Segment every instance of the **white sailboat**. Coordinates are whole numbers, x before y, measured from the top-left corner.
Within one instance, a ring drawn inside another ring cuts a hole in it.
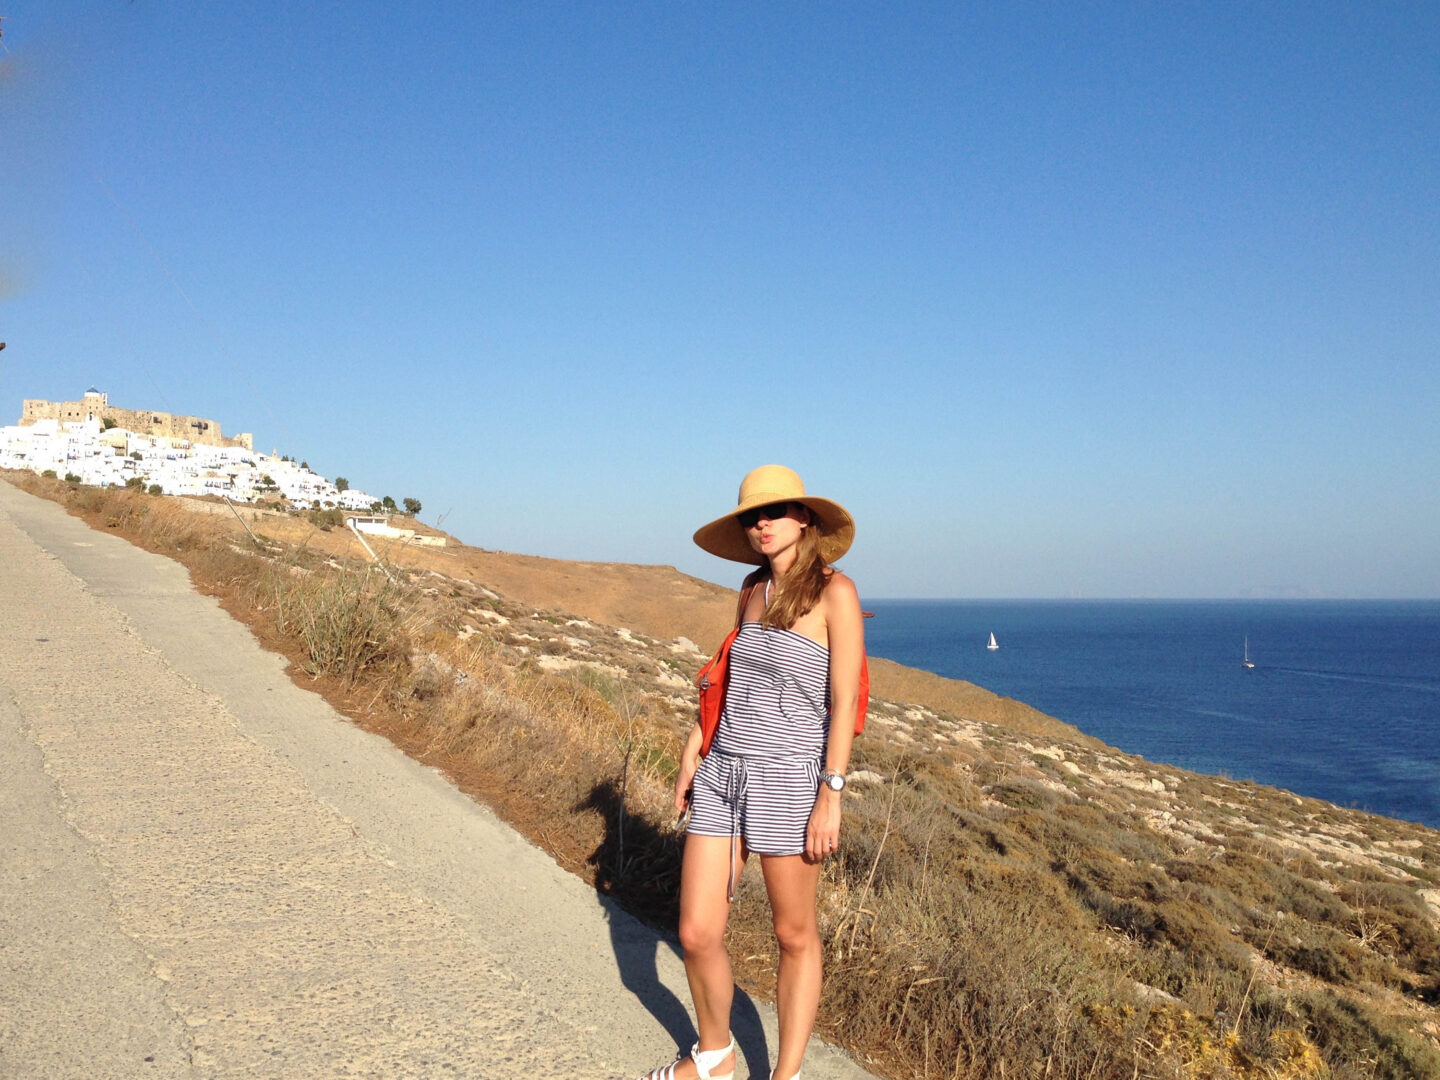
[[[989,635],[989,639],[986,648],[991,651],[995,651],[999,649],[999,646],[993,631]]]
[[[1242,667],[1248,669],[1253,669],[1256,665],[1250,658],[1248,652],[1248,634],[1244,640],[1244,654],[1242,662]]]

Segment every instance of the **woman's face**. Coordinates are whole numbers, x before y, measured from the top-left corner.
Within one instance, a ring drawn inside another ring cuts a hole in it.
[[[773,504],[752,510],[739,516],[752,549],[773,561],[776,555],[793,547],[799,540],[804,529],[808,527],[810,520],[809,510],[802,504],[791,502]]]

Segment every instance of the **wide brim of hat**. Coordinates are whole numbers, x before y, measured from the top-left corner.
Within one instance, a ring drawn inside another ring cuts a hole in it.
[[[703,526],[695,532],[693,539],[698,546],[709,553],[731,561],[763,566],[765,559],[751,545],[737,517],[747,510],[782,500],[772,494],[743,503],[727,514]],[[835,501],[813,496],[784,497],[783,501],[800,503],[808,507],[825,525],[825,534],[820,541],[820,554],[827,564],[834,563],[846,553],[853,542],[855,529],[854,520],[846,509]]]

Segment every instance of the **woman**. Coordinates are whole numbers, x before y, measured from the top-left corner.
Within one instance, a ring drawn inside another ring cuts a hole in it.
[[[766,465],[745,476],[735,510],[696,531],[694,541],[711,554],[760,567],[746,578],[737,618],[740,630],[731,648],[724,708],[711,747],[702,759],[702,731],[698,722],[684,747],[675,788],[676,810],[691,809],[682,866],[680,933],[700,1038],[690,1054],[648,1074],[645,1080],[729,1080],[735,1069],[735,1044],[728,1028],[735,984],[723,937],[735,883],[751,852],[759,855],[779,949],[777,1000],[779,1048],[772,1080],[797,1079],[820,999],[823,958],[815,908],[821,863],[838,847],[845,773],[855,729],[863,646],[862,614],[854,583],[830,566],[853,542],[854,520],[838,503],[806,494],[800,476],[784,466]]]

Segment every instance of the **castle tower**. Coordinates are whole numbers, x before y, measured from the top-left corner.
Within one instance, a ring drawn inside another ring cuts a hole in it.
[[[87,413],[87,419],[93,419],[98,418],[99,414],[108,408],[108,394],[100,391],[92,386],[83,394],[82,403]]]

